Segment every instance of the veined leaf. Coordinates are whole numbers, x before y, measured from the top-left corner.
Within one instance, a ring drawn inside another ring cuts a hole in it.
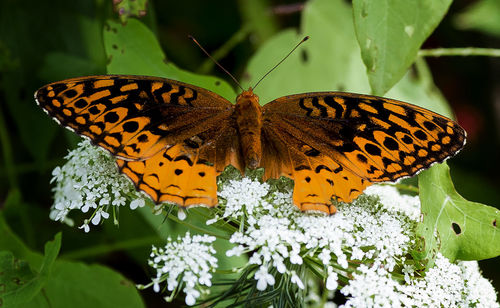
[[[500,231],[498,225],[500,221],[500,211],[492,207],[466,200],[456,192],[450,177],[449,168],[446,164],[441,164],[425,171],[419,176],[420,197],[422,209],[423,221],[418,227],[417,234],[421,249],[413,255],[418,259],[426,259],[429,267],[432,263],[434,255],[438,250],[452,261],[457,259],[464,260],[479,260],[494,257],[500,255]]]
[[[437,26],[448,10],[452,0],[427,0],[409,1],[387,0],[354,0],[353,5],[356,34],[366,68],[373,94],[378,95],[383,95],[403,77],[409,67],[414,61],[422,44]]]
[[[24,260],[15,259],[14,255],[9,251],[2,251],[0,254],[0,267],[2,270],[2,275],[0,275],[0,284],[4,284],[5,288],[0,294],[0,299],[3,305],[7,307],[24,305],[30,302],[36,296],[37,296],[49,279],[52,267],[59,252],[61,241],[61,234],[58,233],[53,242],[48,242],[45,246],[45,255],[39,273],[36,274],[31,271],[29,263]]]

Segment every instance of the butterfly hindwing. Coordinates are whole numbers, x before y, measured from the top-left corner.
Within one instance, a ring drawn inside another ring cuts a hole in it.
[[[463,147],[465,140],[465,131],[457,124],[451,120],[438,114],[417,106],[394,100],[372,96],[335,92],[324,92],[286,96],[275,100],[263,106],[263,131],[274,131],[274,135],[292,135],[297,141],[296,145],[287,144],[301,155],[288,154],[300,161],[305,155],[309,160],[313,158],[330,170],[341,170],[349,178],[359,178],[363,183],[356,180],[343,183],[344,191],[350,191],[349,185],[354,189],[354,195],[334,193],[342,201],[350,202],[356,195],[359,188],[363,189],[371,182],[393,181],[399,178],[413,175],[435,162],[440,162],[459,151]],[[273,171],[272,177],[283,174],[290,176],[290,170],[297,172],[297,168],[291,160],[281,173]],[[317,194],[317,187],[312,184],[308,195]],[[291,152],[287,147],[286,151]]]
[[[132,76],[109,75],[76,78],[50,84],[43,87],[35,93],[35,97],[40,106],[51,116],[62,125],[88,138],[94,143],[106,149],[115,156],[119,169],[133,181],[137,188],[145,192],[156,202],[168,201],[184,206],[203,204],[210,206],[217,204],[215,178],[229,163],[241,167],[239,151],[234,150],[239,148],[236,126],[231,116],[234,108],[233,104],[216,94],[202,88],[163,78]]]
[[[268,123],[262,129],[264,149],[261,165],[265,168],[264,179],[276,178],[282,175],[294,179],[293,202],[303,211],[325,212],[331,214],[336,213],[336,207],[332,204],[332,200],[349,202],[358,196],[370,183],[351,172],[332,159],[309,146],[289,132],[281,129],[279,125]]]
[[[214,167],[199,161],[199,155],[193,155],[181,145],[177,145],[162,150],[152,157],[146,160],[138,161],[128,161],[117,159],[117,163],[121,172],[128,176],[136,185],[137,189],[143,191],[149,195],[156,203],[167,202],[175,203],[185,207],[196,205],[216,206],[217,202],[216,172]]]

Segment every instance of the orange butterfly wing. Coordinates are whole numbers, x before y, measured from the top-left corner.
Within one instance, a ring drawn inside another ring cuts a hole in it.
[[[331,198],[348,203],[358,196],[365,188],[373,182],[393,181],[399,178],[413,175],[435,162],[440,162],[459,151],[465,143],[465,131],[455,122],[434,112],[404,102],[373,96],[336,92],[325,92],[321,93],[310,93],[281,97],[263,106],[263,126],[262,130],[264,146],[262,165],[265,169],[265,178],[287,176],[295,180],[294,203],[303,210],[313,210],[334,213],[336,208],[331,204]]]
[[[233,104],[216,94],[205,89],[168,79],[151,77],[109,75],[76,78],[50,84],[39,89],[35,94],[36,101],[46,112],[62,125],[88,138],[94,143],[106,149],[115,156],[120,170],[132,180],[137,188],[145,192],[156,202],[170,201],[183,206],[202,204],[212,206],[217,203],[215,178],[229,163],[241,169],[241,161],[236,125],[232,116],[234,108]]]

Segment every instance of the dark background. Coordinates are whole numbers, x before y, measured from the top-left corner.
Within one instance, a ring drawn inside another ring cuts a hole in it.
[[[83,34],[74,19],[83,16],[101,26],[109,18],[118,19],[110,1],[33,1],[0,0],[0,147],[0,210],[9,194],[20,192],[23,205],[17,210],[6,209],[5,213],[12,228],[33,249],[42,250],[44,243],[60,230],[66,231],[63,252],[78,245],[112,240],[99,238],[97,233],[69,232],[70,228],[49,220],[48,215],[52,200],[50,179],[52,168],[61,164],[68,148],[73,148],[78,139],[53,123],[35,104],[32,95],[37,88],[49,82],[69,77],[105,73],[106,57],[99,37],[101,30],[98,26],[91,44],[82,44]],[[498,207],[500,203],[499,161],[500,157],[500,59],[488,57],[441,57],[428,59],[436,83],[453,108],[459,123],[468,131],[468,143],[460,154],[449,161],[454,182],[457,189],[466,199]],[[273,0],[265,1],[245,0],[208,1],[184,0],[180,1],[150,1],[147,15],[141,19],[156,33],[169,60],[182,68],[197,72],[206,58],[186,36],[191,33],[209,50],[216,50],[240,29],[245,19],[244,5],[262,5],[269,14],[267,31],[252,32],[240,40],[220,63],[240,79],[247,61],[262,42],[281,29],[299,26],[301,5],[295,1]],[[425,43],[423,48],[451,47],[477,47],[500,48],[500,41],[497,36],[479,31],[457,29],[457,15],[478,1],[458,0],[452,4],[450,11],[434,33]],[[145,283],[148,279],[147,269],[136,263],[124,252],[114,251],[104,255],[88,257],[83,260],[104,263],[118,270],[136,283]],[[500,257],[480,262],[485,276],[494,281],[495,289],[500,290]],[[164,302],[162,298],[148,291],[141,293],[149,304]],[[205,72],[230,80],[224,73],[215,68]]]

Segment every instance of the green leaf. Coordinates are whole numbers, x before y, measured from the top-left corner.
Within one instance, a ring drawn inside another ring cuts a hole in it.
[[[494,257],[500,255],[500,231],[498,226],[500,222],[500,211],[492,207],[466,200],[456,192],[450,177],[448,165],[440,164],[429,170],[424,171],[419,177],[420,198],[423,216],[423,222],[417,227],[417,234],[421,249],[413,255],[418,259],[426,259],[429,267],[432,263],[435,254],[438,250],[452,261],[457,259],[464,260],[479,260]]]
[[[39,273],[35,275],[31,271],[27,262],[23,260],[15,260],[13,254],[5,251],[0,254],[0,267],[2,274],[0,277],[0,282],[6,285],[5,291],[0,293],[0,298],[6,307],[23,305],[27,303],[37,296],[48,280],[55,260],[59,252],[61,241],[61,234],[58,233],[53,242],[48,242],[45,246],[45,256]]]
[[[231,101],[235,100],[236,94],[232,88],[224,81],[219,78],[199,75],[177,68],[174,64],[167,62],[164,54],[154,34],[144,25],[139,20],[131,19],[124,25],[109,20],[104,30],[104,39],[105,49],[109,60],[107,68],[108,73],[113,74],[128,74],[154,76],[168,78],[196,85],[213,91]]]
[[[293,30],[282,31],[266,42],[254,55],[250,60],[245,73],[244,86],[252,86],[271,68],[283,58],[289,50],[305,36],[309,35],[310,39],[261,82],[256,90],[262,105],[278,97],[298,93],[318,91],[343,91],[362,92],[366,93],[369,89],[368,81],[364,72],[364,66],[359,55],[359,48],[355,39],[351,7],[343,1],[316,0],[308,2],[303,11],[302,18],[302,34],[298,34]]]
[[[451,109],[448,103],[434,83],[432,77],[432,75],[424,59],[418,58],[415,63],[415,71],[408,71],[404,78],[384,96],[394,98],[414,104],[433,111],[442,115],[452,118],[454,117]]]
[[[0,251],[0,302],[1,306],[6,305],[15,305],[23,302],[22,299],[16,298],[17,295],[22,296],[26,296],[28,292],[22,292],[21,289],[24,285],[36,279],[36,275],[31,270],[28,263],[26,261],[15,259],[13,254],[9,251]],[[25,300],[28,301],[33,297],[31,296]]]
[[[120,274],[106,267],[99,265],[89,265],[79,262],[73,262],[58,260],[55,265],[50,279],[44,288],[44,295],[40,294],[31,302],[26,307],[54,308],[59,307],[63,308],[66,307],[82,308],[91,307],[128,307],[132,308],[139,307],[144,307],[135,285]]]
[[[250,60],[246,70],[244,85],[251,86],[272,67],[306,34],[310,36],[309,40],[261,82],[256,90],[262,105],[278,97],[299,93],[319,91],[344,91],[360,93],[368,93],[370,88],[355,35],[351,7],[343,1],[315,0],[307,3],[302,13],[302,31],[303,35],[291,30],[282,31],[264,44]],[[424,60],[419,59],[416,63],[416,72],[408,72],[386,96],[409,102],[449,116],[451,112],[449,106],[435,86]]]
[[[418,51],[422,44],[437,26],[448,10],[452,0],[428,0],[410,1],[388,0],[377,1],[371,0],[354,0],[353,5],[356,34],[372,90],[375,95],[382,95],[386,92],[403,77],[405,73],[417,56]]]
[[[458,28],[469,30],[478,30],[491,35],[499,37],[500,35],[500,20],[499,16],[500,8],[500,1],[496,0],[483,0],[474,2],[466,8],[467,9],[455,18],[455,23]]]
[[[2,287],[0,286],[0,298],[3,302],[5,307],[41,308],[72,307],[78,308],[95,307],[145,307],[134,284],[118,273],[108,268],[98,265],[87,265],[81,262],[74,262],[59,260],[55,260],[60,246],[60,235],[56,236],[55,240],[46,244],[45,251],[45,258],[36,252],[31,251],[10,229],[0,211],[0,250],[9,250],[8,254],[0,253],[0,274],[7,270],[12,274],[12,267],[9,267],[9,260],[24,260],[16,262],[22,266],[15,268],[14,274],[24,279],[33,278],[31,283],[26,283],[14,291],[7,294],[2,294]],[[32,272],[40,268],[38,274]],[[0,275],[0,284],[2,283],[2,275]],[[26,268],[27,263],[32,271]],[[13,259],[8,255],[14,255]]]
[[[0,210],[0,250],[7,250],[12,252],[17,259],[21,259],[25,260],[29,262],[32,268],[40,268],[43,262],[43,257],[41,254],[33,252],[14,234],[6,222],[2,212]],[[17,202],[17,200],[13,200],[12,202]],[[16,196],[12,197],[16,199]]]

